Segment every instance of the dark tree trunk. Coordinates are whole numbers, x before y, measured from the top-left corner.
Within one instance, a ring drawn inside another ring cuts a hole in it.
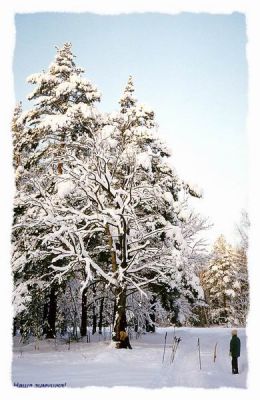
[[[47,334],[48,317],[48,311],[49,305],[47,301],[45,301],[43,308],[43,335]]]
[[[15,317],[13,320],[13,333],[12,331],[13,336],[16,336],[17,330],[17,321]]]
[[[92,322],[92,335],[94,335],[96,333],[97,329],[97,323],[96,306],[96,299],[95,301],[96,293],[96,287],[94,283],[93,288],[93,300],[92,313],[93,317]]]
[[[52,286],[51,288],[49,300],[48,320],[47,332],[46,333],[46,338],[55,338],[56,334],[56,327],[55,329],[56,321],[57,301],[57,299],[56,286]]]
[[[102,298],[100,303],[99,314],[99,325],[98,323],[99,334],[102,334],[103,317],[104,302],[104,298]]]
[[[224,310],[223,315],[224,323],[227,323],[227,316],[228,318],[227,307],[226,296],[224,292],[223,295],[223,306]]]
[[[114,327],[116,312],[116,298],[114,301],[113,310],[112,324]]]
[[[92,330],[92,335],[94,335],[96,333],[97,329],[97,318],[96,311],[96,307],[93,303],[93,315]]]
[[[147,321],[146,324],[146,332],[155,332],[155,307],[156,297],[154,296],[152,296],[152,298],[150,302],[151,304],[151,312],[149,314],[150,320],[153,322],[151,323]]]
[[[134,321],[134,330],[137,334],[139,328],[138,319],[139,318],[135,318]]]
[[[81,302],[82,307],[81,320],[81,326],[80,330],[81,336],[86,336],[87,334],[87,288],[84,288],[83,292],[82,293],[82,302]]]
[[[124,288],[119,288],[118,290],[117,288],[116,299],[116,303],[115,312],[116,310],[114,325],[114,329],[115,335],[112,340],[119,341],[120,339],[120,331],[125,331],[127,326],[126,319],[126,289]]]

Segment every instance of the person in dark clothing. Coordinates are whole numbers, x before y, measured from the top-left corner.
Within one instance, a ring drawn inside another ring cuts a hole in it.
[[[124,331],[120,331],[120,348],[125,348],[125,349],[127,348],[132,349],[131,345],[129,340],[128,333]]]
[[[240,350],[241,346],[239,337],[237,335],[237,330],[235,329],[231,332],[232,334],[232,338],[230,342],[230,355],[232,358],[232,373],[234,374],[238,374],[238,358],[240,355]]]

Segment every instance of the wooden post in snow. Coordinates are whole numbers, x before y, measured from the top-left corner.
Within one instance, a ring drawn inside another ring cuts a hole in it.
[[[214,349],[213,361],[215,364],[217,353],[217,344],[216,342]]]
[[[165,352],[166,347],[167,335],[167,330],[165,334],[164,347],[163,355],[162,364],[164,362]]]
[[[198,349],[199,361],[200,371],[202,369],[201,366],[201,361],[200,346],[200,341],[198,337]]]

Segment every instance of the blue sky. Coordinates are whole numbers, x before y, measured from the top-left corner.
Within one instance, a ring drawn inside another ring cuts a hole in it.
[[[16,15],[16,45],[14,57],[14,70],[16,99],[24,101],[31,89],[25,80],[28,75],[48,67],[55,54],[54,45],[60,46],[66,41],[71,41],[78,64],[86,69],[86,74],[100,89],[103,95],[100,106],[102,110],[111,111],[117,108],[117,103],[129,74],[133,75],[138,99],[154,109],[161,133],[173,151],[173,162],[182,177],[195,183],[204,190],[204,200],[193,200],[193,206],[209,218],[215,225],[208,237],[212,240],[221,233],[225,234],[230,241],[234,239],[234,225],[239,219],[241,209],[247,207],[247,139],[246,135],[247,93],[246,30],[244,15],[237,13],[227,15],[182,13],[178,15],[169,15],[148,13],[113,16],[105,16],[91,14],[37,13]],[[28,106],[25,100],[24,107]]]

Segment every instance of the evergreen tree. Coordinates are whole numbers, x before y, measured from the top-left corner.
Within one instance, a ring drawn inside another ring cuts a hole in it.
[[[239,290],[239,294],[236,300],[235,309],[236,316],[237,322],[240,326],[245,326],[249,307],[249,288],[248,265],[248,259],[247,255],[248,249],[248,233],[250,225],[249,218],[247,213],[244,209],[241,214],[241,219],[239,224],[237,227],[237,231],[239,235],[239,243],[236,249],[236,257],[238,268],[239,280],[240,286]]]
[[[186,303],[199,297],[199,286],[194,274],[195,263],[192,267],[187,260],[192,259],[191,251],[187,250],[193,240],[184,231],[181,199],[185,196],[201,197],[196,189],[180,179],[171,165],[170,152],[166,145],[159,139],[153,111],[138,102],[134,96],[134,84],[130,76],[120,103],[120,112],[111,115],[98,112],[94,103],[100,99],[99,92],[88,80],[82,77],[83,70],[75,65],[70,43],[66,43],[57,53],[56,58],[46,72],[31,75],[29,81],[37,86],[28,98],[35,103],[30,111],[16,110],[13,124],[15,156],[14,162],[17,169],[13,240],[14,303],[22,325],[32,327],[34,300],[38,301],[38,314],[33,319],[42,320],[42,328],[48,337],[55,337],[58,320],[62,330],[66,326],[72,328],[75,336],[80,325],[82,335],[86,334],[87,319],[92,318],[92,333],[96,331],[99,319],[99,332],[103,324],[113,321],[114,339],[118,340],[120,331],[125,329],[135,310],[131,298],[145,297],[145,320],[154,327],[156,313],[164,304],[157,296],[157,287],[166,287],[174,292],[179,314],[186,307]]]
[[[16,170],[16,181],[17,189],[15,201],[13,234],[14,252],[13,262],[14,270],[15,290],[14,295],[16,299],[16,292],[21,293],[20,284],[25,294],[29,289],[32,280],[40,289],[45,291],[48,312],[46,333],[48,337],[55,337],[55,325],[57,310],[57,298],[62,282],[56,280],[52,270],[61,268],[65,260],[57,259],[56,255],[44,240],[45,234],[51,234],[55,236],[55,226],[52,222],[55,218],[55,209],[54,204],[61,206],[69,189],[73,185],[66,175],[66,168],[68,157],[79,156],[85,152],[83,144],[92,131],[92,126],[96,121],[94,102],[100,100],[100,95],[96,88],[86,79],[81,76],[83,70],[75,65],[70,43],[66,43],[61,49],[57,49],[57,54],[54,61],[47,70],[29,77],[27,81],[37,86],[27,98],[35,103],[31,110],[22,112],[19,106],[15,111],[13,125],[14,149],[14,163]],[[65,238],[62,245],[66,247]],[[28,295],[26,301],[28,308]],[[66,279],[72,278],[67,275]]]
[[[203,285],[207,302],[209,306],[209,319],[212,324],[221,324],[230,325],[237,324],[236,311],[235,305],[238,298],[240,289],[239,272],[239,268],[237,262],[236,253],[230,244],[229,245],[222,234],[215,242],[213,250],[209,264],[203,275]]]

